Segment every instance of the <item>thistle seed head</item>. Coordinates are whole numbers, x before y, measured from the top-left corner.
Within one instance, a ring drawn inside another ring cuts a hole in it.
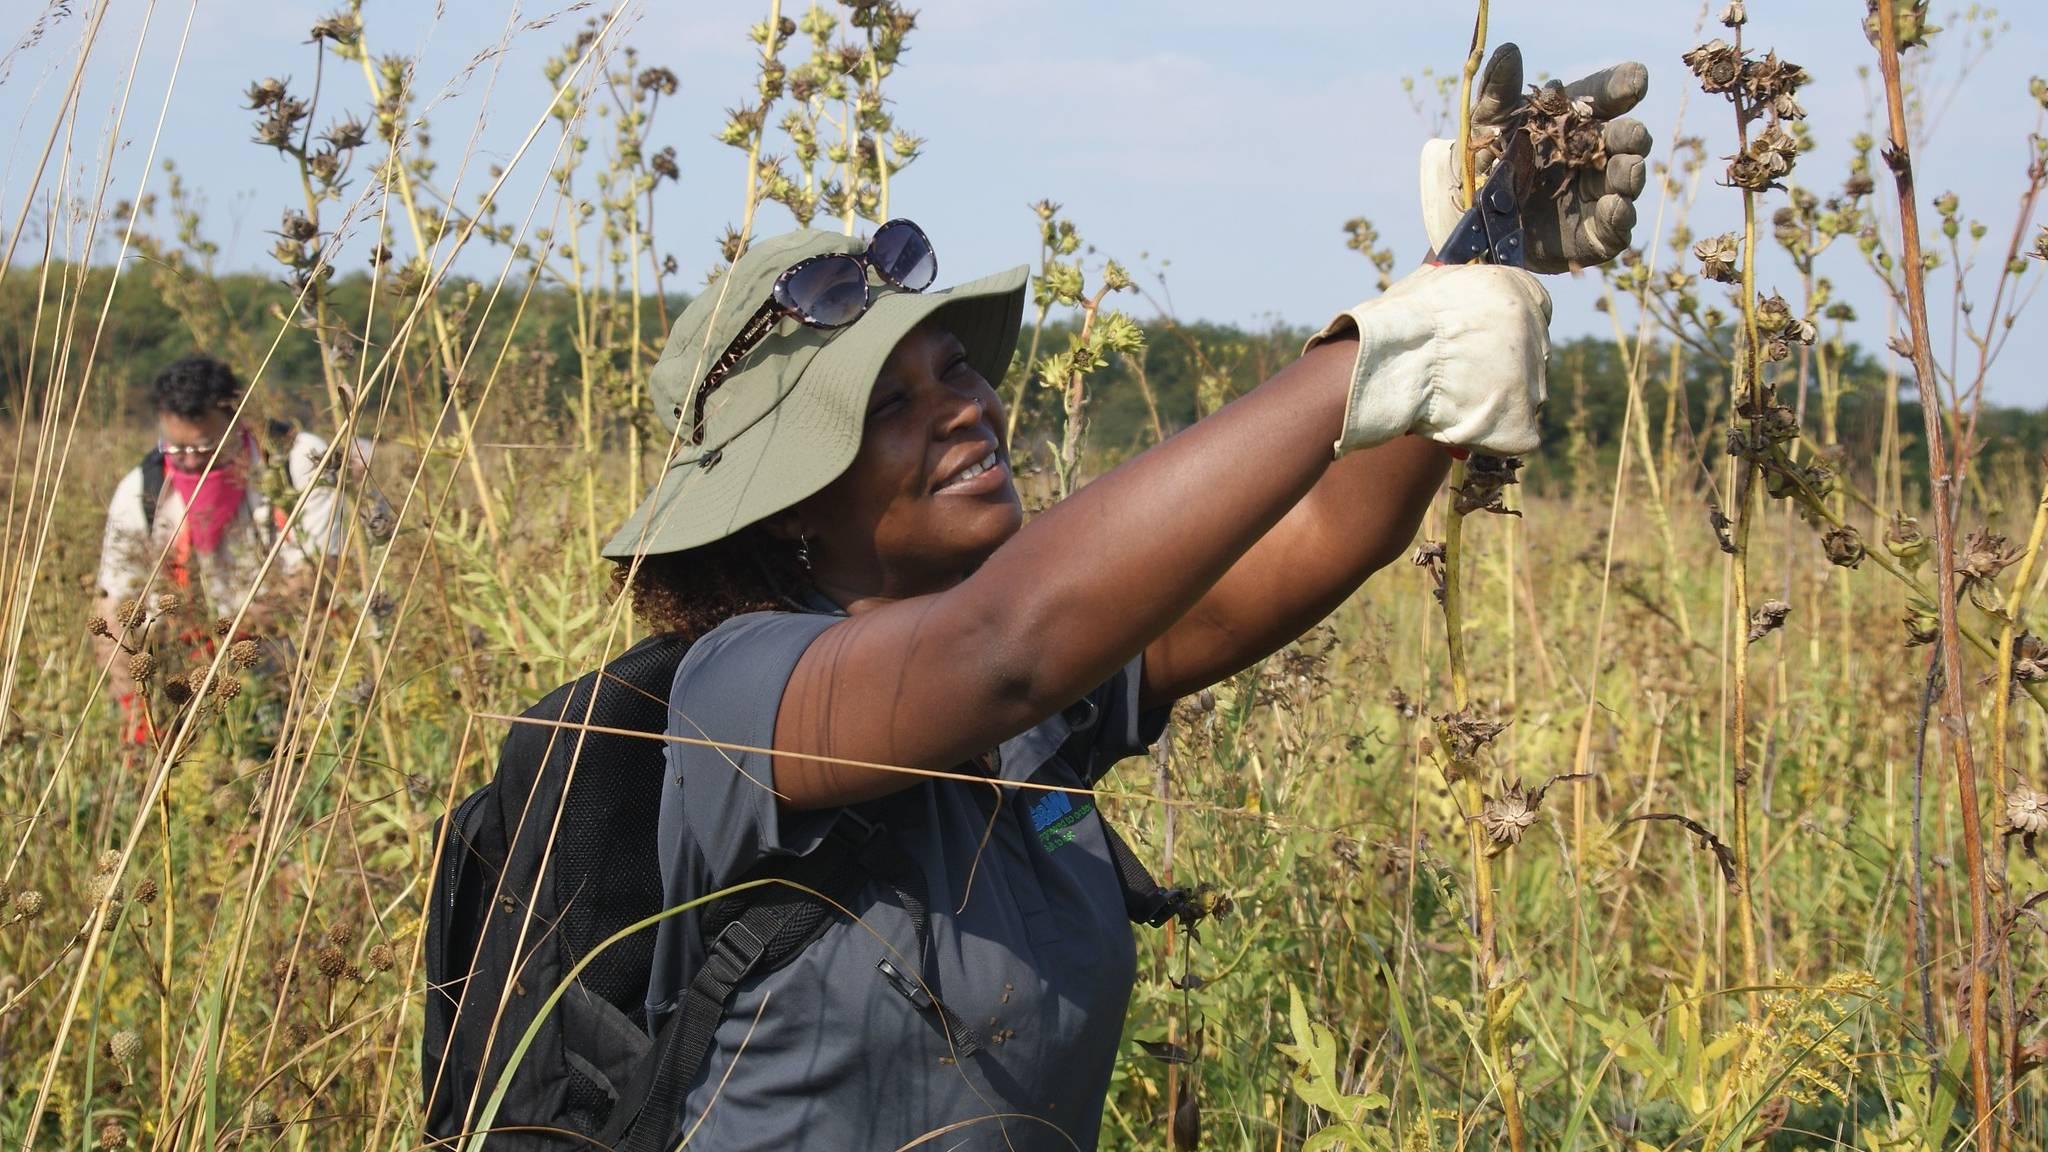
[[[327,933],[328,942],[338,948],[346,949],[352,945],[355,938],[353,926],[345,922],[340,922],[332,926]]]
[[[184,601],[181,595],[174,593],[164,593],[158,595],[155,599],[156,612],[161,615],[173,613],[179,610],[183,605]]]
[[[11,906],[16,917],[24,921],[37,919],[45,909],[46,903],[43,893],[34,889],[24,889],[14,895]]]
[[[345,972],[348,966],[346,958],[338,947],[330,945],[319,949],[315,952],[315,967],[323,977],[329,980],[339,979]]]
[[[380,973],[390,971],[395,965],[395,952],[388,943],[379,942],[371,947],[367,954],[367,959],[372,970]]]
[[[107,620],[101,616],[95,615],[89,620],[88,630],[91,635],[104,638],[112,638],[112,632]]]
[[[228,660],[234,667],[245,670],[253,668],[261,658],[261,648],[255,640],[245,639],[233,643],[228,650]]]
[[[138,627],[145,623],[148,617],[145,609],[137,600],[123,600],[116,609],[116,621],[125,627]]]
[[[241,680],[223,671],[215,680],[213,690],[216,701],[221,704],[225,704],[237,698],[242,690]]]
[[[128,666],[131,678],[139,683],[145,683],[152,678],[158,667],[158,661],[152,653],[145,651],[133,654],[130,658]]]
[[[106,1042],[106,1054],[115,1062],[124,1065],[134,1060],[141,1053],[142,1043],[140,1036],[133,1030],[123,1029],[114,1033]]]

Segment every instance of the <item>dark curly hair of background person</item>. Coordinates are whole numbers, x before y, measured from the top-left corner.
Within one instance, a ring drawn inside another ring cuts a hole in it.
[[[196,420],[212,412],[231,407],[240,396],[240,383],[230,367],[219,360],[202,355],[192,355],[177,360],[158,373],[153,384],[156,410],[190,420]]]

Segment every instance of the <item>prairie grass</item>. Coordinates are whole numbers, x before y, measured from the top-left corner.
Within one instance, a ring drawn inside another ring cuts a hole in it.
[[[1104,808],[1175,882],[1205,885],[1218,915],[1195,933],[1140,937],[1141,969],[1102,1131],[1112,1148],[2046,1149],[2048,874],[2032,853],[2048,822],[2048,652],[2040,641],[2048,464],[1975,432],[1999,354],[2041,274],[2031,223],[2048,153],[2032,139],[2011,243],[1976,266],[1959,245],[1984,233],[1953,200],[1930,200],[1966,356],[1933,359],[1925,279],[1873,140],[1845,179],[1789,170],[1730,192],[1719,158],[1803,121],[1753,100],[1727,122],[1718,99],[1669,130],[1630,257],[1605,273],[1624,416],[1603,444],[1578,425],[1510,494],[1516,518],[1434,515],[1416,554],[1267,664],[1181,703],[1154,759],[1128,761],[1104,784]],[[632,11],[515,29],[516,42],[567,36],[544,66],[558,97],[507,163],[549,170],[526,203],[469,151],[437,168],[416,120],[433,79],[369,48],[377,12],[349,5],[316,26],[305,80],[251,94],[269,148],[302,173],[303,198],[283,206],[277,292],[259,309],[236,304],[213,273],[206,215],[177,183],[113,189],[90,152],[121,133],[72,100],[31,182],[8,185],[0,288],[27,329],[9,366],[0,605],[0,1141],[24,1148],[417,1148],[421,929],[439,814],[489,775],[505,717],[634,638],[594,549],[673,448],[643,386],[686,278],[657,254],[652,189],[679,176],[657,126],[675,76],[628,50]],[[362,523],[324,567],[320,600],[255,628],[247,606],[143,603],[107,627],[148,660],[155,740],[121,746],[90,629],[104,501],[151,435],[122,411],[115,277],[79,257],[113,235],[122,277],[148,277],[195,339],[228,356],[251,383],[249,416],[300,403],[315,430],[377,443],[369,478],[341,482],[351,508],[389,501],[393,525]],[[802,10],[773,1],[753,33],[761,71],[721,136],[745,167],[728,251],[791,218],[853,229],[887,217],[890,185],[921,151],[885,95],[915,18],[893,3]],[[1043,200],[1034,322],[1008,381],[1034,505],[1059,497],[1128,448],[1091,435],[1108,388],[1142,391],[1145,443],[1175,422],[1155,389],[1172,343],[1202,413],[1255,383],[1268,348],[1220,340],[1160,309],[1148,332],[1109,298],[1153,299],[1147,280],[1090,249],[1058,204]],[[1855,375],[1833,276],[1900,317],[1889,381]],[[220,617],[285,654],[252,672],[185,634]],[[1694,237],[1686,220],[1698,195],[1744,197],[1743,234]],[[1775,241],[1802,271],[1799,300],[1762,294],[1748,269]],[[91,33],[105,5],[48,5],[26,34]],[[1910,135],[1927,47],[1888,69]],[[1836,419],[1849,389],[1886,414],[1876,438],[1853,437]],[[1887,44],[1923,38],[1927,13],[1883,0]],[[313,364],[310,394],[284,396],[273,362]],[[1362,219],[1345,226],[1384,276],[1393,263]],[[133,69],[116,45],[95,43],[78,66]],[[1726,52],[1771,35],[1764,4]],[[1914,378],[1927,379],[1924,431],[1910,428]],[[1696,82],[1679,61],[1651,61],[1664,83]],[[1552,403],[1570,403],[1572,366],[1557,364]],[[464,250],[496,273],[455,277]]]

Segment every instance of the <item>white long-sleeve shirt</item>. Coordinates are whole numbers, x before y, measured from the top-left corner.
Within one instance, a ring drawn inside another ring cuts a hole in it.
[[[100,589],[115,602],[173,589],[171,549],[185,513],[185,502],[167,478],[160,494],[153,523],[144,521],[142,468],[138,465],[119,482],[109,503],[99,578]],[[279,522],[290,509],[274,509],[261,484],[268,462],[263,446],[252,439],[243,504],[216,550],[189,556],[192,588],[177,589],[183,593],[202,592],[213,610],[225,615],[237,608],[253,589],[264,560],[277,538]],[[321,481],[321,461],[329,442],[302,431],[295,436],[284,465],[293,492],[305,496],[298,518],[284,528],[284,543],[272,568],[272,577],[288,577],[319,557],[339,551],[346,537],[347,520],[337,507],[337,487]],[[367,461],[369,444],[358,441],[357,450]]]

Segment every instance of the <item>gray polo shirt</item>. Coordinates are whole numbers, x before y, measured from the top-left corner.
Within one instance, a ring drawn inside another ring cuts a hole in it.
[[[877,971],[884,957],[917,957],[913,924],[885,885],[870,883],[854,906],[862,924],[839,918],[787,967],[743,983],[684,1107],[692,1152],[734,1149],[893,1150],[945,1129],[931,1147],[998,1150],[1094,1148],[1134,973],[1134,941],[1097,814],[1086,794],[1004,787],[999,807],[988,789],[955,781],[925,781],[859,810],[883,825],[925,874],[931,915],[922,975],[951,1010],[981,1034],[982,1050],[957,1062],[931,1013],[920,1012]],[[665,901],[681,903],[733,882],[768,855],[808,853],[819,845],[842,810],[782,814],[771,794],[771,757],[672,744],[659,819]],[[771,746],[782,691],[801,654],[835,617],[793,612],[745,615],[726,622],[696,642],[678,668],[671,697],[670,733],[757,747]],[[1166,713],[1138,713],[1139,661],[1135,660],[1082,703],[1001,745],[998,770],[1004,780],[1088,787],[1117,760],[1140,752],[1158,735]],[[656,1013],[672,1008],[703,953],[693,913],[661,923],[648,1002]]]

